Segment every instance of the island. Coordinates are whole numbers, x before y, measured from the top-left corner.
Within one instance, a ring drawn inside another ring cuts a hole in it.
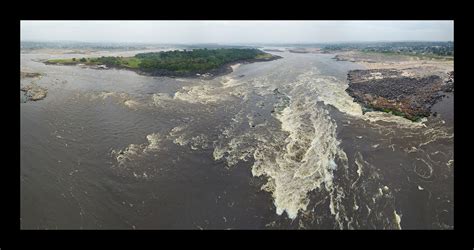
[[[348,87],[346,91],[354,100],[362,105],[364,112],[381,111],[404,117],[412,121],[419,121],[423,118],[432,115],[431,107],[445,97],[454,93],[454,51],[452,42],[380,42],[378,43],[362,43],[329,45],[321,49],[326,53],[336,54],[333,58],[338,61],[349,61],[361,65],[365,69],[352,70],[347,73]]]
[[[364,111],[372,111],[370,110],[382,111],[407,118],[412,121],[420,121],[423,117],[427,117],[431,115],[431,107],[437,102],[444,97],[443,92],[453,92],[454,82],[454,71],[447,73],[448,80],[444,81],[440,76],[433,75],[422,77],[416,77],[404,76],[402,71],[394,69],[372,69],[368,70],[353,70],[348,73],[349,86],[346,90],[355,100],[364,106]]]
[[[97,69],[115,68],[132,70],[140,74],[152,76],[185,77],[214,77],[232,72],[231,65],[238,63],[244,64],[249,63],[276,60],[282,57],[264,52],[258,49],[249,49],[221,48],[219,49],[204,49],[184,50],[164,51],[158,52],[140,53],[130,57],[120,57],[105,56],[93,58],[81,58],[53,59],[43,62],[46,64],[71,65],[90,66]]]

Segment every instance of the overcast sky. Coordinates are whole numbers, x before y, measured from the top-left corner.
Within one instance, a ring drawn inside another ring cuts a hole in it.
[[[308,43],[331,42],[368,41],[404,41],[408,40],[427,41],[453,41],[454,21],[21,21],[21,41],[57,41],[114,42],[174,43]]]

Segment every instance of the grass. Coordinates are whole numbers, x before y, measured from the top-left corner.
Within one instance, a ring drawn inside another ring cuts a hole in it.
[[[256,56],[255,59],[269,59],[273,57],[273,55],[271,54],[260,54]]]
[[[47,61],[48,63],[61,64],[76,64],[80,62],[76,59],[76,62],[75,60],[74,62],[72,58],[67,58],[69,59],[51,59]]]
[[[139,67],[140,62],[141,64],[141,59],[134,57],[123,57],[125,58],[121,58],[121,65],[128,68],[138,69]]]
[[[71,58],[68,58],[64,59],[53,59],[47,60],[47,63],[56,64],[62,64],[71,65],[78,64],[93,65],[97,65],[101,63],[97,61],[97,58],[85,58],[85,61],[80,58],[75,58],[75,61]],[[139,68],[139,64],[141,63],[141,59],[134,57],[121,57],[123,58],[119,58],[120,63],[120,67],[121,66],[134,69]]]

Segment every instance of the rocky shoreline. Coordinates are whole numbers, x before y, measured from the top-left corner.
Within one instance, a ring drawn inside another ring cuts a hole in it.
[[[437,75],[424,76],[420,77],[407,76],[403,71],[396,69],[370,69],[366,70],[352,70],[348,72],[349,87],[345,90],[357,102],[363,105],[365,111],[370,111],[374,110],[387,112],[404,117],[413,121],[419,121],[422,117],[427,117],[431,115],[431,107],[437,102],[443,98],[445,92],[454,92],[454,71],[448,72],[445,80],[441,77]]]

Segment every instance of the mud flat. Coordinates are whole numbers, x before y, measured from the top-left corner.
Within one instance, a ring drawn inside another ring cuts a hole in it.
[[[367,53],[350,51],[339,54],[334,57],[335,60],[356,62],[364,66],[367,69],[349,71],[348,76],[349,86],[345,91],[353,97],[355,101],[362,104],[366,111],[370,111],[374,110],[387,112],[395,115],[402,116],[413,121],[417,121],[432,114],[431,107],[443,98],[447,92],[454,92],[454,79],[453,60],[425,59],[402,55],[385,55],[381,53]]]

